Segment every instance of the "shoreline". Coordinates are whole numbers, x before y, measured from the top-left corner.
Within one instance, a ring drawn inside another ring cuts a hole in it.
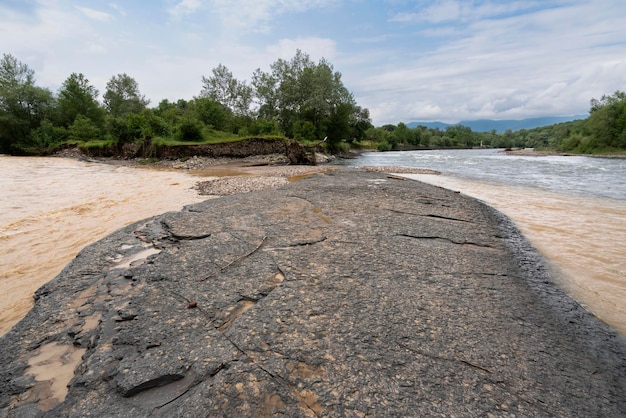
[[[182,160],[164,160],[143,164],[141,160],[125,160],[105,158],[88,158],[78,152],[66,152],[51,158],[65,159],[80,162],[148,171],[153,170],[184,174],[192,177],[193,186],[183,186],[202,200],[269,189],[274,189],[319,173],[327,173],[341,169],[342,166],[329,163],[313,166],[288,164],[282,155],[253,156],[248,158],[223,158],[193,157]],[[37,268],[28,263],[7,264],[6,284],[11,290],[12,300],[4,305],[7,309],[2,316],[2,323],[0,327],[0,336],[6,333],[25,315],[32,305],[32,296],[34,291],[48,281],[52,280],[81,248],[100,238],[103,230],[110,228],[111,214],[97,212],[97,208],[92,206],[89,210],[82,209],[66,227],[82,237],[71,242],[83,243],[80,248],[72,249],[71,244],[56,246],[53,252],[57,260],[66,260],[62,264],[41,260]],[[14,285],[17,278],[13,272],[20,271],[22,275],[32,274],[49,266],[54,270],[44,277],[40,272],[34,280],[35,285]],[[93,226],[93,238],[89,240],[91,230],[87,232],[90,211],[96,211],[97,216],[107,216],[107,222]],[[122,214],[117,227],[113,227],[112,231],[128,224],[129,214]],[[30,231],[20,234],[23,238],[19,245],[26,245],[26,239],[36,233]],[[167,184],[167,190],[171,189],[178,181]],[[64,228],[56,226],[54,236],[59,237],[59,228]],[[37,242],[44,242],[45,249],[45,237],[39,237]],[[194,202],[190,201],[182,204],[178,207]],[[139,176],[143,179],[147,173]]]
[[[145,164],[140,159],[124,160],[109,158],[94,158],[86,159],[81,155],[59,155],[55,157],[73,159],[100,164],[119,166],[150,170],[170,170],[174,172],[184,172],[198,178],[192,188],[199,196],[207,199],[257,191],[278,188],[292,182],[299,181],[312,175],[331,172],[340,170],[343,166],[330,163],[321,164],[316,166],[300,165],[290,165],[282,155],[278,154],[269,155],[251,156],[247,158],[221,158],[195,157],[172,160],[163,160],[155,161]],[[405,174],[418,174],[441,175],[438,171],[427,169],[390,166],[361,166],[357,168],[365,171],[385,173],[390,178]],[[529,154],[538,155],[542,152],[530,150],[517,150]]]
[[[251,416],[275,413],[292,416],[362,414],[423,415],[595,415],[617,416],[626,412],[626,341],[556,287],[540,256],[506,217],[483,203],[451,191],[374,172],[347,168],[310,177],[281,188],[212,199],[130,225],[85,248],[58,277],[37,291],[35,308],[10,332],[0,339],[0,370],[7,379],[0,382],[0,414],[46,411],[54,415],[182,414],[193,415],[212,409],[227,415]],[[68,368],[68,379],[51,383],[43,376],[43,368]],[[45,392],[50,384],[68,388],[56,395]]]
[[[317,154],[318,165],[298,165],[290,164],[288,158],[282,154],[254,155],[239,158],[225,157],[216,158],[212,157],[196,156],[187,158],[150,160],[136,158],[132,159],[124,159],[105,157],[88,157],[76,149],[67,149],[58,153],[53,157],[74,159],[85,161],[110,165],[147,169],[184,171],[194,176],[213,178],[209,180],[198,180],[194,188],[200,196],[216,197],[267,189],[279,187],[288,183],[293,182],[314,174],[330,172],[340,169],[340,165],[333,164],[338,157]],[[411,174],[442,174],[437,171],[428,169],[385,166],[365,166],[360,168],[366,171],[375,172]]]
[[[547,151],[537,150],[534,148],[529,148],[519,149],[516,148],[512,149],[504,149],[502,152],[507,155],[516,156],[527,156],[534,157],[551,156],[580,157],[603,158],[626,159],[626,154],[584,154],[572,153],[553,151]]]

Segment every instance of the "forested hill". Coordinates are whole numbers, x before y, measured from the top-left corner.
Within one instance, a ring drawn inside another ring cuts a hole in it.
[[[438,128],[444,130],[449,126],[462,125],[470,128],[475,132],[490,132],[495,129],[497,133],[502,133],[507,130],[516,131],[523,129],[531,129],[576,120],[585,119],[589,115],[573,115],[575,116],[555,117],[544,117],[530,118],[519,120],[499,120],[483,119],[479,120],[461,121],[456,124],[449,124],[441,122],[413,122],[407,123],[407,127],[412,128],[419,126],[424,126],[430,129]]]

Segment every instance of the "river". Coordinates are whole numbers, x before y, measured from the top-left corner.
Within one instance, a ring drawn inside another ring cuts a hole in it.
[[[34,291],[58,274],[76,255],[80,249],[130,223],[169,211],[181,209],[184,205],[206,200],[191,189],[199,178],[183,172],[124,167],[52,157],[16,157],[0,156],[0,262],[0,336],[6,332],[30,310]]]
[[[626,159],[614,159],[577,156],[522,156],[508,155],[500,150],[437,150],[378,153],[367,153],[349,163],[358,166],[393,166],[425,168],[440,171],[441,175],[401,175],[417,180],[458,191],[481,200],[508,216],[550,263],[559,285],[595,315],[626,336]]]
[[[351,165],[388,165],[425,168],[441,171],[443,175],[404,175],[414,179],[456,190],[484,201],[507,215],[533,244],[551,262],[560,285],[596,315],[626,336],[626,160],[582,157],[522,157],[506,155],[498,150],[455,150],[376,153],[369,153],[350,161]],[[85,246],[130,223],[206,199],[190,188],[200,179],[189,172],[123,167],[59,158],[0,157],[0,287],[0,336],[7,331],[32,308],[32,293],[57,274]]]

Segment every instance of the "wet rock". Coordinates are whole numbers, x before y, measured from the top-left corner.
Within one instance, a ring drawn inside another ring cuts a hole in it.
[[[626,345],[624,339],[587,312],[555,286],[542,259],[507,219],[479,202],[451,191],[378,173],[343,168],[272,189],[210,200],[133,224],[84,249],[62,273],[38,292],[34,309],[0,341],[0,415],[31,416],[46,412],[50,416],[433,416],[624,416],[626,412]],[[63,354],[58,361],[77,361],[73,376],[67,376],[68,394],[43,396],[46,375],[31,375],[30,358],[44,359],[50,347]],[[73,338],[89,336],[78,357]],[[152,249],[150,256],[127,264],[121,262]]]

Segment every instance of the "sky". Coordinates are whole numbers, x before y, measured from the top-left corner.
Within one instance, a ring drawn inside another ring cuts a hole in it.
[[[238,80],[249,82],[256,68],[269,73],[271,64],[280,58],[290,60],[299,48],[316,62],[325,57],[342,76],[342,81],[360,106],[368,108],[375,126],[415,121],[440,121],[449,123],[480,119],[520,119],[532,117],[587,115],[591,98],[626,90],[626,7],[623,0],[415,0],[69,0],[0,0],[0,54],[10,54],[35,71],[36,84],[56,92],[71,73],[82,73],[103,95],[108,81],[117,74],[126,73],[137,81],[140,90],[154,107],[162,100],[189,100],[201,93],[203,76],[209,77],[219,64],[225,65]]]

